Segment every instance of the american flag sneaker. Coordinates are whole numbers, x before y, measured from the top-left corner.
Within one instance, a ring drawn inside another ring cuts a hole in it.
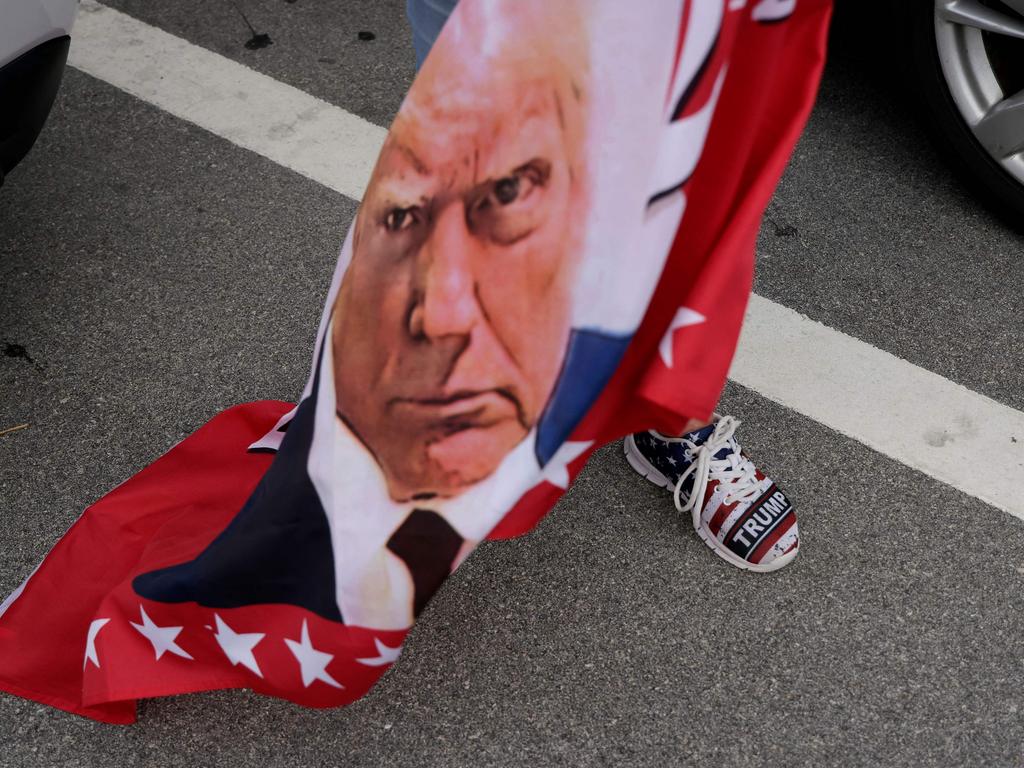
[[[694,530],[721,557],[739,568],[759,572],[774,571],[786,565],[797,556],[799,544],[797,520],[792,505],[783,492],[744,455],[734,436],[740,422],[730,416],[717,417],[712,424],[677,438],[667,437],[655,431],[637,433],[626,437],[623,445],[627,461],[635,470],[652,482],[672,491],[676,507],[682,512],[691,512]]]

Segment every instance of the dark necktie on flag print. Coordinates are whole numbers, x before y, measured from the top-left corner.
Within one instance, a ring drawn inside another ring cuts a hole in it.
[[[554,504],[597,446],[648,427],[677,432],[691,418],[708,418],[717,403],[736,345],[752,281],[754,243],[765,207],[810,111],[821,70],[830,5],[826,0],[669,0],[626,9],[611,0],[579,1],[586,28],[566,29],[543,0],[518,5],[528,23],[553,13],[550,25],[508,32],[520,48],[542,36],[586,35],[588,39],[592,175],[571,326],[549,398],[523,440],[492,474],[467,490],[499,505],[484,531],[455,508],[458,502],[425,497],[400,507],[383,492],[359,514],[372,521],[393,515],[378,531],[363,571],[401,569],[409,615],[417,617],[444,579],[481,538],[502,539],[528,532]],[[275,401],[252,402],[226,410],[86,510],[22,584],[0,606],[0,690],[105,722],[132,723],[137,699],[221,688],[245,688],[315,707],[343,706],[365,694],[398,657],[408,626],[390,614],[375,622],[372,600],[350,601],[342,576],[363,553],[347,549],[347,541],[373,538],[332,514],[338,499],[363,482],[328,452],[326,475],[314,454],[328,430],[342,435],[332,449],[369,462],[370,452],[334,416],[335,381],[328,368],[338,287],[353,256],[350,232],[324,311],[309,383],[298,407]],[[492,206],[554,181],[523,175],[471,209],[491,216]],[[472,71],[477,48],[445,30],[430,57],[461,56]],[[385,221],[388,230],[402,231],[426,214],[411,208]],[[451,20],[465,21],[486,6],[462,2]],[[658,109],[631,108],[653,94]]]

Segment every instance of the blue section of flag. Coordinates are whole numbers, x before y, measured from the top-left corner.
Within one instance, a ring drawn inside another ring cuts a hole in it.
[[[544,466],[568,437],[595,400],[611,377],[632,338],[632,334],[616,335],[594,330],[574,329],[571,333],[563,368],[553,393],[538,424],[535,450],[539,465]]]

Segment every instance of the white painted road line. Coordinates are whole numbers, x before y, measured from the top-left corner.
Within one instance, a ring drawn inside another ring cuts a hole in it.
[[[903,463],[1024,520],[1024,414],[864,342],[812,320],[788,308],[756,295],[751,298],[737,355],[729,374],[734,381]]]
[[[1024,414],[757,295],[752,298],[737,357],[729,374],[735,381],[878,451],[1024,520]],[[85,0],[73,37],[69,61],[74,67],[356,200],[360,199],[387,131],[342,109],[102,5]]]
[[[105,6],[87,0],[81,3],[79,16],[73,32],[69,63],[78,69],[115,86],[175,116],[192,123],[356,200],[361,199],[387,130],[302,91]]]

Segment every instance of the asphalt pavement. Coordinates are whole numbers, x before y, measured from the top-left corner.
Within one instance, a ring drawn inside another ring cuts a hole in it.
[[[673,508],[670,496],[632,473],[616,444],[601,449],[563,500],[534,533],[516,541],[483,545],[446,584],[416,626],[399,661],[365,699],[342,710],[314,711],[236,690],[145,701],[135,727],[105,726],[0,694],[0,766],[338,766],[591,765],[1024,766],[1024,522],[734,384],[728,386],[721,409],[743,419],[743,447],[793,496],[800,518],[803,551],[792,567],[768,576],[740,573],[712,555]],[[296,399],[305,380],[317,321],[340,242],[356,208],[356,202],[72,68],[37,146],[0,192],[0,427],[31,425],[0,437],[0,595],[15,588],[84,508],[230,404],[264,398]],[[758,293],[1018,410],[1024,409],[1024,240],[982,209],[938,161],[901,91],[860,42],[839,32],[816,109],[768,212],[758,245]],[[413,75],[414,60],[400,0],[175,2],[117,0],[111,6],[384,126],[390,122]],[[238,10],[271,44],[246,49],[253,34]]]

